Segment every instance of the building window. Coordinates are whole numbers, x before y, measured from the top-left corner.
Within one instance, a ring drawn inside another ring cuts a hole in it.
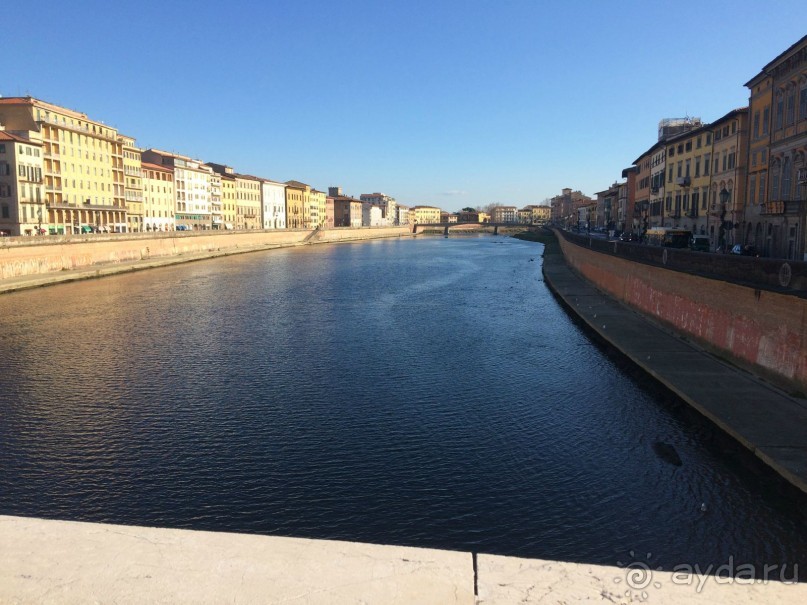
[[[792,174],[792,165],[790,157],[786,157],[783,164],[781,186],[781,199],[786,201],[790,199],[790,195]]]
[[[763,135],[767,135],[769,131],[770,113],[770,106],[765,106],[763,114],[762,127],[762,131]]]
[[[5,203],[1,204],[0,205],[0,217],[6,219],[10,218],[10,212],[9,205]]]
[[[802,120],[807,119],[807,81],[802,86],[800,93],[800,99],[799,103],[800,107],[799,114],[799,119]]]
[[[792,125],[795,121],[795,100],[796,95],[795,86],[791,86],[789,91],[788,91],[786,103],[786,125]]]
[[[756,204],[756,176],[751,176],[750,181],[749,193],[750,201],[751,206]]]
[[[778,130],[783,127],[784,115],[784,99],[782,93],[780,92],[776,101],[775,125],[775,129]]]
[[[760,204],[764,203],[766,200],[766,178],[767,172],[761,172],[759,178],[759,193],[758,200]]]
[[[710,165],[711,154],[706,154],[704,157],[704,162],[703,166],[704,168],[703,172],[704,176],[709,175],[709,171]]]

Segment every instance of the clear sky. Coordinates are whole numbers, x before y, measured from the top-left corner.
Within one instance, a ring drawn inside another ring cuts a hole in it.
[[[651,2],[622,1],[432,0],[269,0],[257,2],[118,1],[94,0],[66,2],[6,0],[3,4],[5,61],[0,66],[0,92],[5,96],[30,95],[87,113],[137,139],[139,146],[161,148],[233,166],[235,170],[282,181],[301,180],[321,190],[340,184],[348,195],[381,191],[407,205],[432,204],[451,211],[494,202],[518,205],[538,203],[568,186],[590,195],[620,179],[622,170],[654,143],[659,119],[694,115],[708,122],[749,101],[744,85],[764,65],[807,33],[798,3],[781,3],[771,10],[757,0]]]

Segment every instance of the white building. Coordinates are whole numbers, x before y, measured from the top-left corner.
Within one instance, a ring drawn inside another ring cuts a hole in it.
[[[367,202],[382,209],[382,218],[385,224],[391,226],[397,224],[396,220],[398,217],[396,199],[383,193],[376,192],[371,194],[361,194],[360,199],[363,203]]]
[[[286,229],[286,187],[284,184],[265,179],[261,179],[262,221],[263,229]]]
[[[491,222],[496,223],[516,223],[518,220],[518,212],[516,206],[497,206],[492,209],[491,213],[492,215]]]
[[[374,227],[385,226],[386,222],[385,217],[384,219],[382,208],[370,202],[364,201],[362,203],[362,226],[369,226]]]
[[[410,207],[402,205],[397,205],[396,209],[397,219],[396,225],[409,225],[409,213]]]
[[[176,226],[178,230],[189,229],[210,229],[212,225],[211,180],[213,172],[212,168],[188,157],[154,149],[143,152],[143,161],[173,168],[174,176],[174,186],[176,198]]]

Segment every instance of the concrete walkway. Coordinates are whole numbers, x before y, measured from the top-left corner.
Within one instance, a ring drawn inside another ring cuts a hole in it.
[[[604,294],[567,266],[561,253],[545,254],[543,270],[546,283],[591,329],[750,450],[794,485],[807,493],[807,401],[793,397],[751,375],[721,361],[692,344],[663,329],[657,324]]]
[[[640,562],[626,561],[625,568],[486,555],[479,555],[475,567],[471,553],[332,541],[71,522],[0,516],[0,603],[78,605],[87,603],[146,604],[311,604],[489,605],[584,602],[622,604],[648,601],[658,605],[700,603],[807,603],[807,584],[794,584],[795,570],[775,568],[764,577],[760,572],[730,579],[717,577],[712,569],[691,573],[653,570],[642,566]]]

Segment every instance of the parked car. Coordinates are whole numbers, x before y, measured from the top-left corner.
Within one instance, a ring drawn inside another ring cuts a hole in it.
[[[710,241],[708,236],[704,235],[693,235],[690,240],[689,245],[690,250],[694,251],[709,252],[710,250]]]
[[[625,231],[619,237],[620,241],[625,242],[638,242],[639,240],[638,234],[631,232]]]
[[[744,256],[748,256],[759,257],[759,253],[757,249],[752,245],[746,245],[736,244],[730,249],[730,254],[740,255]]]

